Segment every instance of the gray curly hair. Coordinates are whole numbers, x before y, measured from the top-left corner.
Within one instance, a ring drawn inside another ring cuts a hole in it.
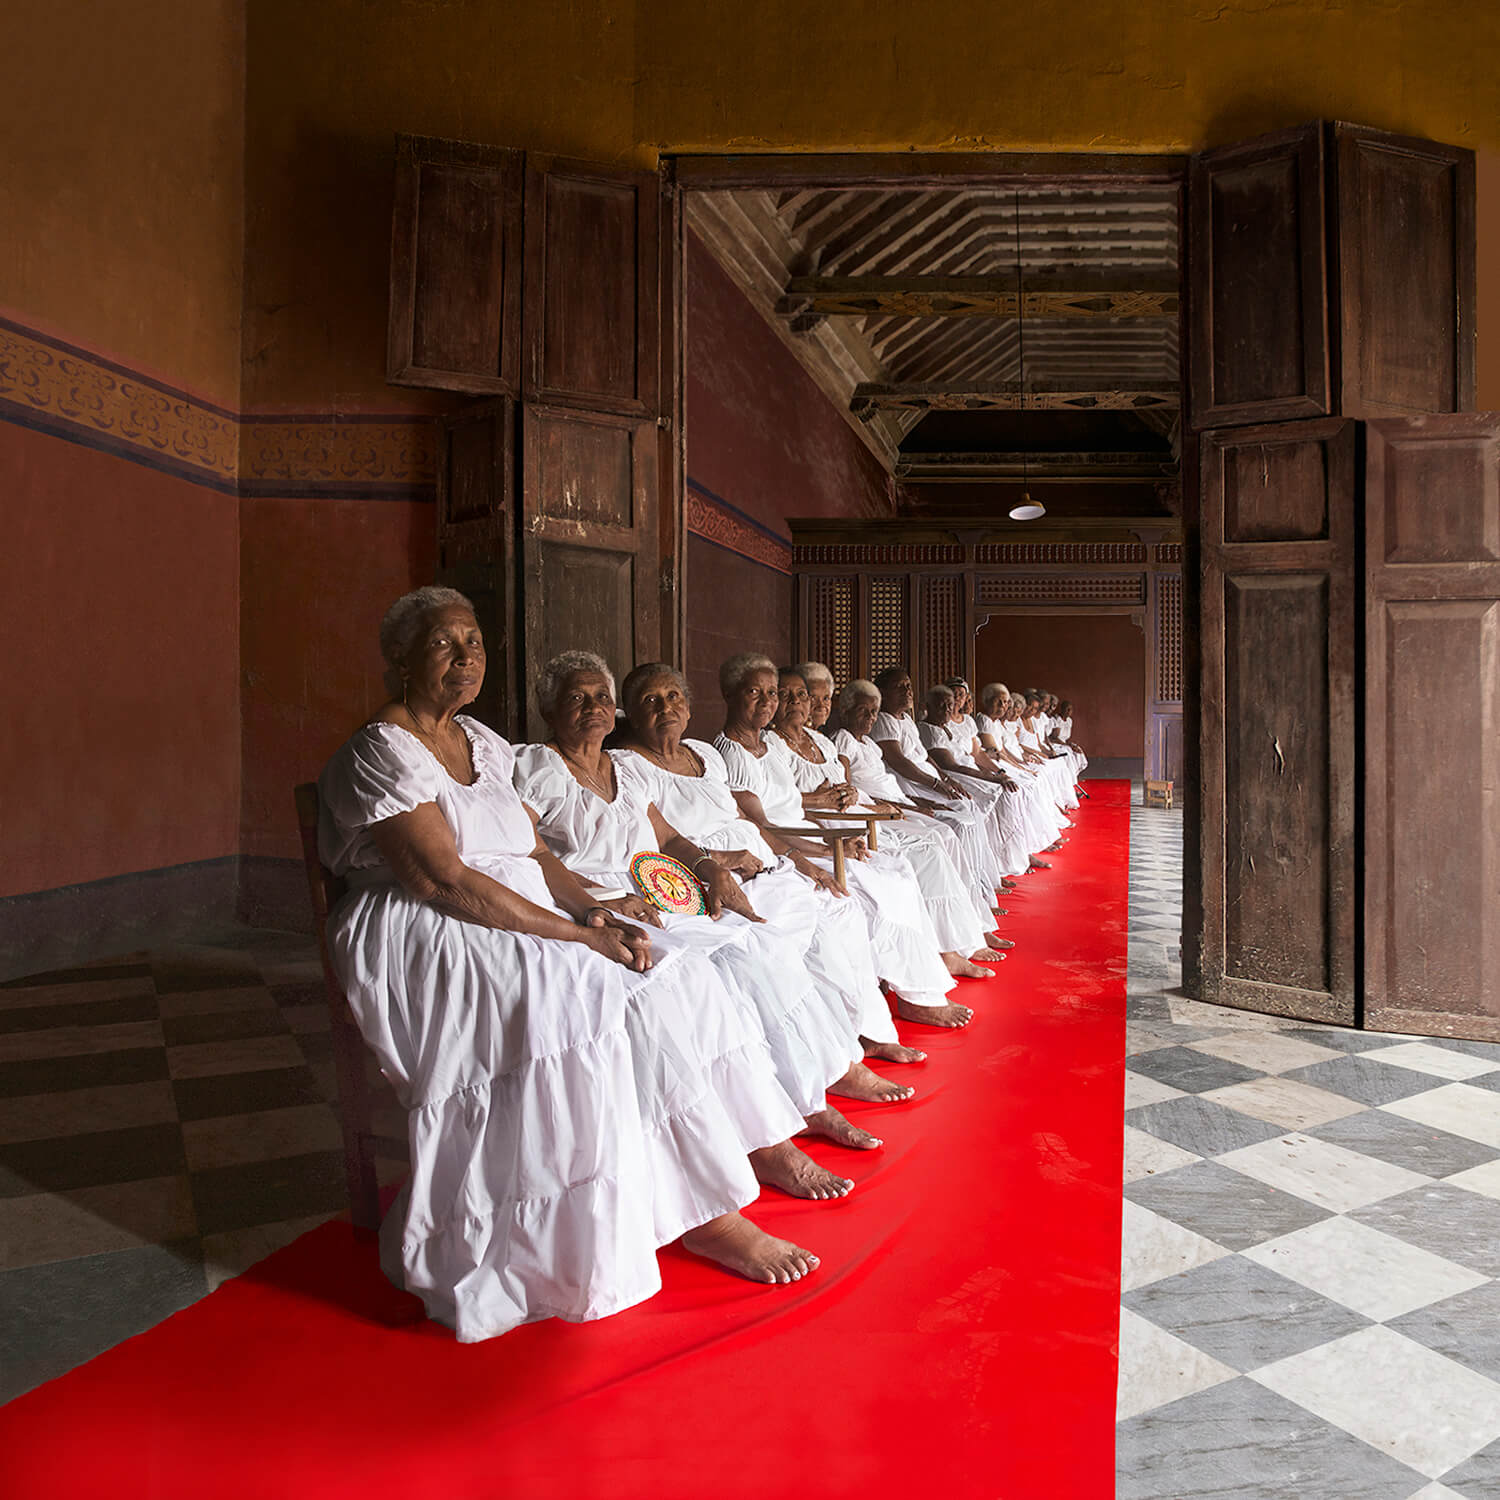
[[[864,679],[851,679],[838,694],[837,706],[841,715],[848,715],[859,701],[866,699],[874,699],[878,705],[882,700],[880,689],[871,681]]]
[[[833,674],[827,666],[820,662],[810,660],[799,663],[793,668],[804,680],[810,687],[819,682],[825,682],[832,688],[834,681]]]
[[[549,716],[555,707],[568,678],[578,673],[600,674],[607,679],[612,696],[616,688],[615,678],[604,658],[594,653],[581,650],[569,650],[557,654],[542,666],[535,688],[539,710],[544,717]]]
[[[747,678],[756,671],[769,671],[780,678],[777,666],[769,657],[759,653],[743,652],[732,656],[722,663],[719,669],[719,681],[721,693],[726,699],[742,688]]]
[[[647,686],[660,679],[668,679],[691,701],[690,687],[682,672],[665,662],[649,662],[638,665],[625,677],[620,689],[620,706],[628,715],[633,709]]]
[[[387,666],[384,675],[385,688],[393,698],[401,697],[403,690],[403,669],[427,616],[437,609],[459,607],[474,613],[472,601],[462,593],[449,587],[430,585],[411,591],[397,599],[388,609],[382,619],[379,632],[380,651]]]

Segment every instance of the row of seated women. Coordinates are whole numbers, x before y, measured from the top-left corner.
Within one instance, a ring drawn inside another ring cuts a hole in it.
[[[328,921],[328,948],[362,1032],[409,1113],[411,1178],[381,1227],[385,1269],[467,1342],[540,1318],[596,1319],[639,1302],[660,1288],[656,1250],[671,1241],[757,1282],[789,1283],[819,1264],[812,1251],[764,1233],[740,1212],[767,1185],[809,1200],[845,1196],[854,1183],[812,1162],[793,1138],[817,1135],[856,1151],[882,1144],[839,1112],[835,1098],[899,1105],[914,1092],[867,1067],[867,1057],[905,1065],[925,1057],[899,1041],[891,1014],[940,1027],[964,1026],[972,1012],[949,999],[957,975],[984,975],[1010,945],[992,934],[998,893],[1065,824],[1048,767],[1065,759],[988,729],[996,748],[966,742],[963,696],[932,697],[920,731],[909,716],[910,679],[846,685],[836,741],[821,735],[834,686],[824,668],[782,669],[760,656],[739,655],[723,665],[724,727],[713,743],[683,738],[691,707],[682,675],[660,662],[635,668],[619,688],[598,656],[568,651],[547,664],[535,688],[550,740],[516,748],[463,710],[484,682],[485,648],[470,602],[451,589],[423,588],[395,602],[380,627],[391,700],[335,754],[320,779],[322,859],[350,888]],[[646,850],[679,859],[703,887],[705,916],[659,912],[634,890],[628,868]],[[830,855],[828,826],[860,813],[888,813],[876,852],[855,836],[841,884]]]

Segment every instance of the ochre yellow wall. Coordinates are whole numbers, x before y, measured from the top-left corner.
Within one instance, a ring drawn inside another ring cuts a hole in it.
[[[1500,149],[1500,7],[1460,0],[1417,3],[1142,0],[1044,5],[978,0],[753,0],[656,0],[499,5],[486,0],[255,0],[250,13],[248,124],[247,404],[391,403],[381,380],[392,135],[404,130],[650,165],[661,151],[985,149],[1187,150],[1317,118],[1343,118],[1468,146]]]
[[[17,0],[0,11],[0,311],[233,409],[238,406],[243,238],[243,0]]]

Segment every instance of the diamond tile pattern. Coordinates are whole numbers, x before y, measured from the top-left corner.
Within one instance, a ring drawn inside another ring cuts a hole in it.
[[[1319,1497],[1425,1500],[1500,1496],[1500,1044],[1358,1032],[1247,1015],[1191,1002],[1180,993],[1180,947],[1163,934],[1180,912],[1180,813],[1136,806],[1132,813],[1131,961],[1128,983],[1127,1111],[1117,1494],[1123,1497]],[[1174,960],[1162,982],[1159,943]]]

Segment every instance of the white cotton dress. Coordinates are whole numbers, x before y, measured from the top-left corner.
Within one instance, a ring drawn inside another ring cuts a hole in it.
[[[1022,807],[1026,820],[1028,849],[1034,854],[1049,846],[1068,825],[1056,801],[1054,779],[1041,767],[1026,763],[1016,721],[987,721],[998,744],[1020,764],[1007,764],[1007,771],[1022,789]]]
[[[1030,729],[1023,720],[1017,723],[1017,732],[1020,743],[1027,748],[1039,751],[1050,758],[1038,768],[1044,781],[1059,807],[1065,811],[1074,809],[1079,805],[1070,771],[1061,757],[1053,757],[1045,747],[1034,721]]]
[[[649,1298],[661,1286],[655,1251],[693,1227],[752,1202],[760,1191],[745,1154],[783,1139],[801,1122],[777,1081],[763,1039],[707,963],[686,952],[670,954],[639,975],[574,943],[487,928],[443,914],[405,891],[377,851],[371,829],[388,819],[432,802],[447,820],[464,863],[546,909],[557,911],[535,859],[532,825],[512,786],[510,744],[473,719],[458,717],[471,745],[477,780],[468,787],[454,781],[417,737],[393,724],[366,725],[335,754],[319,779],[321,859],[352,886],[328,919],[329,952],[361,1031],[408,1113],[412,1179],[382,1226],[382,1260],[462,1342],[480,1341],[542,1317],[595,1320]]]
[[[746,849],[767,866],[744,886],[755,911],[772,926],[811,923],[804,961],[815,983],[826,993],[839,996],[856,1036],[867,1008],[876,1007],[880,1015],[889,1015],[879,985],[866,917],[858,901],[821,889],[799,874],[789,859],[778,857],[765,842],[757,826],[742,817],[719,752],[705,741],[687,740],[682,743],[698,757],[703,773],[697,776],[670,772],[632,750],[611,751],[616,761],[628,755],[650,783],[653,802],[669,824],[707,850]]]
[[[765,1038],[780,1083],[804,1117],[826,1108],[826,1090],[863,1054],[839,996],[822,994],[809,975],[804,958],[815,924],[758,925],[733,912],[716,919],[661,913],[664,943],[684,944],[710,958],[729,990],[741,997]],[[649,813],[653,795],[639,756],[626,756],[615,762],[616,797],[611,803],[576,780],[556,750],[547,744],[517,747],[514,780],[522,801],[540,817],[537,830],[546,846],[572,871],[592,886],[632,888],[628,869],[633,855],[658,848]]]
[[[957,952],[966,957],[985,945],[989,910],[979,911],[962,872],[949,852],[957,836],[934,820],[921,820],[917,815],[880,825],[878,836],[881,854],[891,854],[907,863],[925,900],[940,947],[945,952]],[[819,759],[809,760],[783,741],[798,789],[804,794],[816,792],[825,785],[841,785],[849,779],[835,742],[810,727],[806,732]],[[873,800],[862,795],[854,807],[868,810]]]
[[[910,869],[877,853],[868,860],[846,862],[846,884],[851,897],[859,901],[867,922],[875,962],[880,978],[909,1003],[930,1008],[943,1006],[955,983],[943,962],[936,933]],[[764,753],[758,757],[720,733],[713,744],[722,756],[731,789],[753,792],[774,825],[782,827],[807,826],[810,837],[819,831],[806,821],[788,750],[775,734],[763,734]],[[894,1025],[884,1005],[867,1004],[860,1028],[862,1035],[873,1041],[896,1040]],[[830,857],[815,861],[825,868],[833,868]]]
[[[1012,852],[1006,849],[998,823],[984,803],[936,792],[893,771],[899,783],[913,794],[939,803],[945,808],[941,816],[962,832],[966,826],[972,828],[983,843],[984,875],[990,887],[997,887],[1002,879],[1020,873],[1014,866]],[[875,720],[870,737],[876,744],[893,743],[901,754],[926,775],[940,777],[948,775],[930,760],[915,721],[907,714],[897,715],[883,710]],[[976,857],[975,844],[966,844],[972,858]]]
[[[915,795],[944,809],[938,814],[908,810],[903,826],[932,830],[945,841],[944,847],[962,877],[985,934],[993,927],[992,907],[995,899],[995,886],[985,875],[991,852],[982,827],[972,809],[967,819],[954,815],[939,795],[925,788]],[[849,779],[868,801],[908,802],[911,798],[901,783],[889,769],[874,738],[858,739],[847,729],[839,729],[831,741],[836,753],[849,763]]]

